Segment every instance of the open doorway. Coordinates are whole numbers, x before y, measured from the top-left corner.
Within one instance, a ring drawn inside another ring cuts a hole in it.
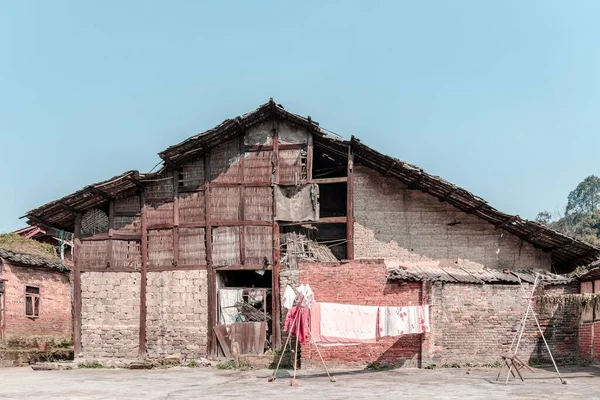
[[[218,312],[217,319],[218,324],[216,328],[221,330],[226,343],[221,343],[221,340],[217,337],[221,346],[220,350],[227,356],[227,350],[234,351],[223,347],[233,346],[232,342],[237,341],[242,348],[237,350],[242,354],[263,354],[265,350],[272,347],[273,340],[272,313],[272,272],[268,270],[230,270],[217,272],[217,308]]]

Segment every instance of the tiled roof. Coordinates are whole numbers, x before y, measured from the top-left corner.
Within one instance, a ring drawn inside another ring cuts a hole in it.
[[[523,283],[534,283],[537,274],[543,284],[567,284],[575,281],[573,278],[563,275],[554,274],[547,271],[523,270],[518,271],[506,270],[498,270],[487,268],[475,269],[456,267],[426,266],[428,267],[419,266],[421,267],[399,267],[388,272],[388,280],[395,280],[424,281],[435,281],[442,282],[483,284],[488,283],[510,283],[519,284],[519,277]]]
[[[60,262],[61,261],[51,259],[43,256],[16,252],[0,248],[0,258],[15,264],[26,266],[47,268],[60,270],[61,271],[66,271],[70,269]]]

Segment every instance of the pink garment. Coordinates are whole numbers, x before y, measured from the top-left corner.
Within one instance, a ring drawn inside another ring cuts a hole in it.
[[[332,303],[320,303],[316,302],[311,308],[311,330],[313,338],[318,342],[322,343],[335,344],[370,343],[376,342],[377,330],[377,313],[378,307],[374,306],[363,306]]]
[[[379,307],[379,331],[380,337],[389,336],[397,336],[409,334],[418,334],[425,333],[430,331],[429,312],[429,305],[423,306],[391,307]]]
[[[307,342],[310,336],[310,309],[297,305],[289,310],[286,316],[284,327],[284,331],[298,337],[299,342],[303,344]]]

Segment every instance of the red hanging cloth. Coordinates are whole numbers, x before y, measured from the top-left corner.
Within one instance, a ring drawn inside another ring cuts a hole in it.
[[[310,336],[310,310],[300,305],[296,305],[288,311],[284,326],[284,331],[288,332],[297,337],[300,343],[303,344],[309,340]]]

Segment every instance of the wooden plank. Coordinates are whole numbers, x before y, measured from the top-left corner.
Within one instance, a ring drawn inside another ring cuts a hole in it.
[[[227,338],[227,334],[226,325],[220,324],[222,325],[215,325],[211,331],[213,332],[217,339],[225,356],[225,357],[229,358],[233,357],[231,353],[230,346],[230,342]]]
[[[217,354],[217,348],[215,334],[213,328],[216,324],[217,309],[216,294],[216,274],[213,268],[212,255],[212,235],[210,201],[210,173],[206,172],[210,170],[210,153],[207,153],[204,158],[205,182],[206,191],[204,196],[205,200],[205,249],[207,269],[207,284],[208,288],[207,299],[208,306],[207,319],[208,334],[207,341],[207,349],[208,355],[213,356]]]
[[[103,198],[108,201],[114,200],[114,197],[111,195],[93,186],[91,186],[87,188],[90,192],[99,196]]]
[[[236,182],[211,182],[210,186],[213,187],[238,187],[243,184]],[[243,183],[244,186],[263,187],[268,187],[272,186],[272,182],[266,182],[262,181],[264,182],[247,182]]]
[[[73,312],[74,316],[73,333],[74,353],[77,357],[81,352],[81,311],[82,307],[81,292],[81,272],[79,258],[79,252],[81,245],[80,237],[81,227],[81,220],[82,214],[78,213],[76,216],[74,230],[74,243],[73,256],[74,268],[73,291]]]
[[[271,151],[275,150],[273,145],[254,145],[252,146],[244,146],[244,150],[247,152],[254,152]],[[300,150],[304,148],[304,144],[279,144],[278,148],[282,150]]]
[[[324,224],[347,224],[349,218],[345,217],[324,217],[326,218],[321,218],[317,221],[309,221],[287,222],[279,222],[280,226],[288,226],[301,225]]]
[[[353,244],[354,230],[353,205],[354,184],[353,177],[353,160],[354,160],[351,142],[348,147],[348,156],[347,173],[348,177],[347,186],[347,216],[346,225],[347,247],[347,253],[346,255],[347,259],[352,260],[354,259],[354,248]]]
[[[313,179],[312,181],[313,183],[322,184],[342,183],[344,183],[348,181],[348,177],[337,177],[333,178],[323,178]]]
[[[125,272],[129,273],[136,272],[140,272],[141,274],[141,271],[136,270],[132,267],[105,267],[99,266],[97,267],[86,267],[81,269],[81,272]]]
[[[272,324],[273,346],[276,350],[281,348],[281,325],[280,292],[279,288],[280,282],[280,231],[278,223],[275,220],[277,204],[275,198],[275,190],[273,190],[273,199],[272,203],[273,209],[272,213],[273,217],[273,230],[272,237],[273,241],[272,268]],[[275,184],[279,184],[279,150],[278,127],[276,118],[274,113],[272,126],[273,138],[273,160],[274,176],[273,180]]]
[[[146,330],[147,308],[146,299],[147,279],[148,257],[148,240],[147,217],[147,211],[145,199],[145,193],[143,190],[140,195],[140,199],[142,207],[141,212],[141,228],[142,232],[141,245],[141,264],[140,291],[140,314],[139,337],[139,355],[141,359],[145,358],[146,352]]]

